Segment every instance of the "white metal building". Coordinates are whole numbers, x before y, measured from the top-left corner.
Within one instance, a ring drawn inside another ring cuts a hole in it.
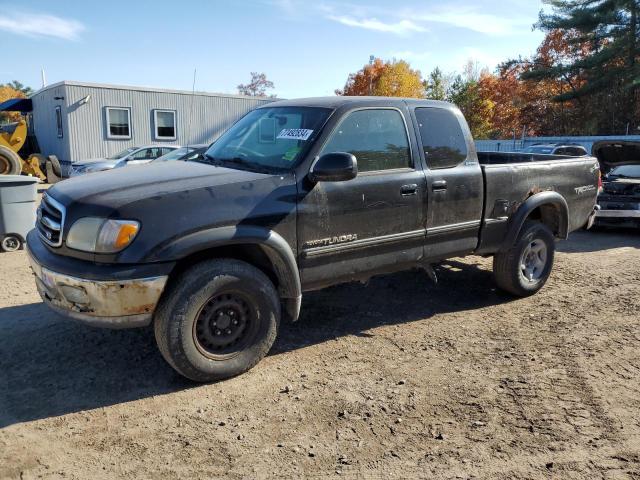
[[[46,155],[57,155],[64,169],[71,163],[92,158],[109,156],[130,147],[148,144],[205,144],[214,140],[247,111],[272,100],[265,98],[140,87],[97,84],[69,81],[62,81],[39,90],[32,97],[31,129],[37,139],[41,152]]]

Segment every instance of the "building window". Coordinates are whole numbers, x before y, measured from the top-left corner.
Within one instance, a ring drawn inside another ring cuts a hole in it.
[[[176,112],[171,110],[154,110],[154,114],[155,136],[156,140],[176,140]]]
[[[106,107],[107,129],[107,137],[115,139],[124,139],[131,138],[131,116],[129,108]]]
[[[56,106],[55,109],[56,120],[57,132],[57,138],[63,138],[63,126],[62,119],[61,106]]]

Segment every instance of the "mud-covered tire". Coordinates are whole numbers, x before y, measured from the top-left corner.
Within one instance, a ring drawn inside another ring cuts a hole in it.
[[[0,251],[8,252],[12,252],[20,250],[23,246],[22,239],[15,235],[4,235],[0,240]]]
[[[6,147],[0,145],[0,175],[19,175],[22,171],[22,161],[18,155],[18,154]]]
[[[548,279],[553,266],[555,247],[554,235],[547,226],[539,222],[527,221],[523,226],[515,244],[508,251],[495,253],[493,261],[493,269],[495,280],[499,288],[516,296],[523,297],[533,295],[542,288]]]
[[[276,338],[280,321],[280,302],[275,287],[265,274],[251,265],[235,259],[215,259],[202,262],[184,271],[173,280],[163,295],[154,316],[155,337],[160,351],[167,362],[180,374],[196,382],[208,382],[236,376],[252,368],[268,353]]]

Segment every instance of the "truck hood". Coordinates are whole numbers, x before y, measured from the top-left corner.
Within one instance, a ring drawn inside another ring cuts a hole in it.
[[[634,164],[640,164],[640,142],[634,141],[605,140],[594,143],[591,154],[597,158],[601,166],[603,173],[606,173],[616,166]]]
[[[155,162],[150,164],[114,169],[68,179],[53,186],[48,193],[67,207],[75,203],[96,207],[100,210],[109,209],[117,209],[127,204],[144,199],[159,198],[182,192],[186,194],[201,189],[213,189],[219,186],[253,181],[264,178],[272,177],[273,175],[220,167],[194,162],[180,162],[179,167],[173,162]]]

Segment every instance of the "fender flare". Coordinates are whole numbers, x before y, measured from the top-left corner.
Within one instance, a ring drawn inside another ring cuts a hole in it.
[[[274,231],[259,227],[251,226],[229,226],[197,231],[169,241],[153,251],[143,261],[150,262],[171,259],[179,260],[202,251],[218,247],[246,244],[260,246],[271,262],[280,285],[279,292],[283,298],[299,299],[302,295],[301,282],[296,260],[294,253],[284,238]]]
[[[520,206],[510,220],[510,225],[505,239],[500,249],[507,250],[514,245],[526,220],[535,209],[544,206],[554,206],[558,212],[558,230],[554,233],[556,237],[564,239],[568,238],[569,228],[569,211],[567,202],[560,194],[554,191],[546,191],[532,195],[524,202]]]

